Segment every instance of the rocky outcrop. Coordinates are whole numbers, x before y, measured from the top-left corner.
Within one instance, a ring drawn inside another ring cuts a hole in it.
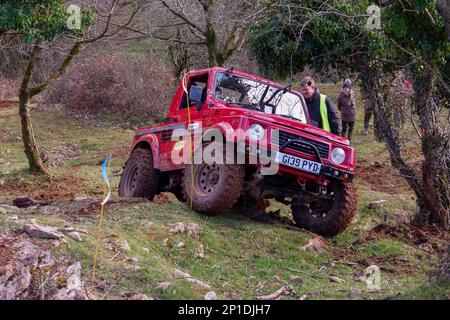
[[[0,272],[0,300],[35,299],[65,300],[88,299],[84,285],[81,279],[81,263],[77,262],[68,266],[64,264],[59,265],[56,261],[51,252],[51,248],[56,244],[47,243],[41,246],[21,237],[7,237],[5,238],[0,238]]]

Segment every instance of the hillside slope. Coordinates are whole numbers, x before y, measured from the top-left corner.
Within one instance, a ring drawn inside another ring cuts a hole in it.
[[[120,299],[138,293],[158,299],[201,299],[209,291],[214,291],[220,299],[251,299],[274,292],[287,284],[293,288],[284,298],[294,299],[403,298],[448,298],[450,293],[449,285],[430,282],[428,273],[436,269],[445,251],[445,238],[439,234],[416,230],[407,224],[415,209],[414,197],[407,186],[391,167],[383,144],[373,142],[373,136],[361,136],[363,112],[359,112],[354,144],[357,150],[358,171],[356,181],[359,198],[357,215],[347,231],[337,237],[326,239],[327,249],[318,255],[299,249],[316,235],[293,228],[282,219],[273,218],[271,223],[265,223],[229,212],[216,217],[206,217],[192,211],[170,194],[162,195],[154,201],[119,201],[116,196],[105,208],[95,282],[90,282],[96,239],[99,205],[105,191],[100,172],[101,162],[106,155],[112,154],[111,173],[115,196],[122,166],[128,155],[133,132],[99,120],[69,117],[63,108],[50,109],[38,108],[33,112],[36,137],[51,168],[52,177],[33,176],[26,173],[27,163],[23,152],[16,104],[0,108],[0,209],[0,238],[16,237],[29,238],[21,230],[32,218],[40,225],[64,228],[71,227],[88,231],[81,234],[82,241],[68,239],[52,251],[58,261],[81,262],[83,279],[91,299]],[[360,277],[371,264],[381,267],[381,290],[370,291]],[[202,229],[199,236],[170,232],[170,225],[177,222],[197,224]],[[13,209],[7,206],[20,194],[40,201],[41,205],[23,209]],[[369,209],[368,202],[381,199],[387,200],[386,205],[378,209]],[[272,203],[271,210],[280,209],[281,215],[289,215],[287,208]],[[44,245],[48,240],[32,240],[35,244]],[[375,161],[382,163],[383,167],[372,166]],[[182,272],[190,274],[189,280]]]

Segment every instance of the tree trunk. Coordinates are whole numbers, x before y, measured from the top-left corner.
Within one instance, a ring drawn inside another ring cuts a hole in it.
[[[417,214],[415,221],[420,225],[431,223],[436,223],[444,229],[449,229],[450,199],[450,171],[445,157],[450,147],[446,134],[440,124],[440,111],[437,105],[432,102],[432,94],[435,87],[436,79],[432,72],[427,69],[419,73],[415,71],[414,76],[414,87],[416,94],[415,107],[420,119],[420,126],[422,130],[422,152],[425,159],[422,164],[422,182],[424,193],[424,201],[426,208]]]
[[[385,142],[387,148],[389,153],[392,166],[398,170],[405,179],[416,195],[417,201],[420,208],[424,208],[423,196],[424,198],[423,191],[417,172],[406,163],[401,154],[401,149],[400,144],[388,120],[388,116],[385,110],[385,102],[383,96],[379,93],[380,89],[378,83],[378,75],[369,68],[362,67],[364,69],[360,72],[363,87],[370,101],[372,102],[375,125],[378,129],[378,138]]]
[[[35,172],[47,174],[47,172],[40,157],[40,155],[35,139],[31,122],[29,107],[29,96],[27,92],[21,92],[19,98],[19,112],[21,120],[22,137],[24,145],[25,153],[28,159],[29,163],[29,169],[31,172]]]
[[[29,162],[29,168],[31,172],[48,173],[43,164],[35,139],[30,115],[29,104],[32,97],[47,89],[50,84],[64,74],[75,57],[79,54],[83,47],[83,42],[75,42],[67,55],[56,72],[46,80],[35,86],[30,88],[30,84],[33,73],[35,69],[36,63],[42,50],[41,44],[41,40],[38,40],[34,46],[32,51],[25,71],[23,76],[19,94],[19,112],[21,120],[22,134],[22,138],[24,143],[25,153]]]
[[[22,137],[24,145],[24,150],[29,162],[29,170],[33,172],[48,174],[41,159],[40,154],[35,139],[31,122],[29,106],[31,95],[29,90],[29,86],[35,66],[36,61],[41,51],[41,42],[39,41],[34,45],[27,67],[23,76],[19,96],[19,113],[21,120],[21,125]]]
[[[212,67],[217,66],[222,67],[223,63],[219,61],[218,60],[217,38],[215,31],[212,25],[211,24],[207,24],[207,30],[205,35],[206,37],[206,43],[208,54],[208,61],[209,67]]]
[[[448,140],[439,125],[439,111],[431,102],[431,96],[435,83],[432,73],[424,71],[420,73],[415,72],[414,86],[417,94],[416,101],[416,109],[419,115],[422,132],[422,152],[425,159],[422,164],[421,173],[415,170],[406,163],[401,154],[401,149],[399,141],[389,121],[385,100],[381,94],[377,74],[366,68],[360,73],[363,86],[369,97],[373,101],[375,121],[382,139],[386,144],[392,164],[401,174],[415,193],[419,210],[413,222],[420,226],[436,222],[441,228],[449,229],[450,181],[450,172],[445,156],[450,148]]]

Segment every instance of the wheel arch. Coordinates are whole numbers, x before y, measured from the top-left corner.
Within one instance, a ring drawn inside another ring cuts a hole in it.
[[[153,162],[153,167],[156,169],[160,169],[161,163],[160,152],[160,148],[158,140],[156,136],[152,134],[147,135],[143,136],[135,140],[133,145],[132,150],[133,151],[138,148],[150,150],[152,152]]]
[[[221,132],[224,139],[226,141],[228,132],[233,132],[233,138],[234,136],[234,129],[231,125],[231,124],[225,121],[220,122],[216,123],[209,128],[209,130],[213,130],[215,129],[220,131]]]

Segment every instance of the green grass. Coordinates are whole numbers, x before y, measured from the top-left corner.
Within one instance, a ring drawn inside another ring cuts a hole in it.
[[[432,285],[426,283],[413,289],[405,294],[405,298],[412,300],[425,300],[423,299],[430,300],[441,299],[443,298],[450,299],[450,281],[442,281],[436,284]]]
[[[359,249],[359,251],[371,257],[380,257],[382,258],[390,256],[405,256],[406,251],[402,244],[396,241],[388,239],[382,239],[375,242],[363,244]]]
[[[174,269],[180,269],[209,284],[219,297],[226,298],[250,299],[275,291],[282,285],[275,276],[289,282],[290,275],[300,275],[303,281],[292,283],[297,293],[312,295],[320,291],[318,298],[346,298],[350,289],[361,288],[364,297],[371,298],[393,296],[405,288],[414,288],[414,283],[425,281],[425,275],[421,272],[404,275],[400,271],[392,277],[388,272],[385,280],[393,279],[381,294],[367,291],[364,285],[356,280],[357,276],[364,268],[345,265],[331,252],[317,256],[299,250],[300,246],[305,244],[310,236],[300,232],[288,230],[276,226],[262,224],[230,214],[208,219],[181,206],[173,198],[171,204],[163,205],[155,203],[107,206],[101,236],[100,251],[96,281],[104,281],[112,287],[106,298],[119,298],[122,292],[135,290],[162,299],[199,299],[209,290],[182,280],[172,280]],[[63,216],[48,216],[30,213],[20,216],[23,222],[32,217],[42,224],[62,227],[68,225],[87,229],[91,232],[80,242],[69,240],[68,246],[61,246],[56,253],[60,258],[65,257],[72,261],[81,261],[87,281],[92,266],[95,238],[96,211],[89,215],[78,219],[76,223]],[[364,244],[349,259],[392,258],[404,257],[406,250],[400,242],[382,239],[374,243]],[[168,230],[168,224],[179,221],[198,223],[204,232],[198,240],[181,234],[170,236]],[[131,251],[122,251],[116,255],[119,244],[123,240],[128,241]],[[158,282],[170,281],[174,284],[166,290],[156,288]],[[201,261],[194,257],[202,245],[206,257]],[[134,270],[134,263],[127,262],[126,257],[137,258],[140,269]],[[330,282],[329,275],[337,276],[346,282],[340,283]],[[92,297],[101,298],[104,294],[91,288]],[[184,250],[177,249],[176,245],[180,241],[187,243]],[[420,265],[426,269],[431,266],[429,261]],[[259,283],[264,283],[263,290],[257,290]],[[166,247],[162,242],[165,238],[170,238]],[[402,267],[388,264],[389,268]],[[148,225],[149,220],[153,222],[153,226]],[[142,248],[149,248],[148,254]]]
[[[105,291],[90,283],[96,240],[95,233],[99,208],[93,207],[80,211],[84,205],[67,201],[77,196],[86,196],[100,200],[105,188],[100,175],[101,162],[105,155],[112,154],[111,173],[119,171],[127,158],[133,134],[130,130],[115,128],[109,123],[96,124],[94,121],[68,117],[63,108],[32,112],[37,141],[49,151],[68,143],[80,150],[79,155],[65,157],[59,166],[52,169],[52,178],[29,175],[20,140],[12,141],[0,137],[0,179],[5,179],[5,187],[0,196],[0,202],[9,202],[19,194],[55,201],[51,205],[35,212],[20,211],[18,224],[0,213],[0,235],[16,229],[33,219],[42,224],[61,227],[70,226],[89,230],[80,243],[72,240],[56,249],[55,254],[61,259],[66,258],[70,261],[82,261],[83,277],[93,298],[120,299],[123,292],[135,291],[160,299],[201,299],[208,290],[185,280],[171,278],[177,268],[210,285],[220,298],[253,299],[257,296],[272,293],[284,285],[283,279],[291,284],[299,297],[305,293],[309,299],[348,299],[351,289],[360,288],[364,299],[401,297],[444,299],[448,296],[449,286],[438,286],[428,283],[427,272],[438,264],[438,255],[426,252],[402,240],[379,234],[374,238],[367,238],[369,228],[385,221],[391,224],[397,223],[399,212],[407,212],[409,217],[414,214],[415,205],[412,193],[404,186],[395,193],[385,193],[373,184],[357,176],[355,183],[358,190],[358,213],[349,228],[341,234],[327,240],[330,250],[318,256],[299,250],[313,236],[308,233],[287,229],[277,224],[265,224],[227,212],[217,217],[206,217],[193,211],[170,195],[168,203],[148,202],[129,204],[111,204],[106,206],[101,236],[96,283],[104,283]],[[360,135],[363,111],[359,111],[354,144],[358,158],[370,162],[375,159],[389,165],[388,156],[382,144],[373,141],[373,137]],[[372,264],[380,265],[382,272],[382,291],[370,292],[358,278],[366,267]],[[184,235],[170,235],[168,225],[179,221],[199,224],[203,231],[201,237],[197,239]],[[0,128],[13,135],[20,135],[17,114],[13,113],[0,118]],[[374,210],[368,207],[369,201],[387,199],[386,207]],[[289,215],[289,208],[272,202],[270,210],[280,209],[283,216]],[[115,196],[120,176],[112,174],[111,179]],[[158,282],[171,281],[173,285],[166,289],[156,288]],[[126,240],[131,251],[120,250],[119,243]],[[344,280],[341,284],[330,281],[329,276],[336,276]],[[186,246],[182,250],[175,248],[179,241],[184,241]],[[300,282],[290,282],[290,276],[301,276]],[[202,250],[205,256],[201,261],[194,256]],[[137,263],[131,261],[127,258],[137,259]],[[327,87],[325,91],[336,87]]]

